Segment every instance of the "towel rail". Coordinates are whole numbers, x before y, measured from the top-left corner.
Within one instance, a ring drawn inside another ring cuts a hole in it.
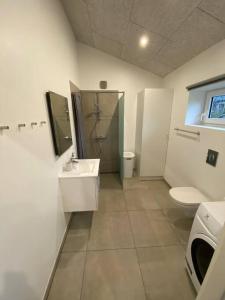
[[[200,136],[200,131],[194,131],[177,128],[174,128],[175,131],[179,131],[188,133],[193,134]]]

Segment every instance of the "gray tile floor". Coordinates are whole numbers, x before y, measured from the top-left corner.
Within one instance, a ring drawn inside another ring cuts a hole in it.
[[[101,176],[101,184],[99,208],[97,212],[74,213],[49,294],[48,300],[140,300],[144,299],[153,300],[195,300],[195,293],[184,268],[185,260],[185,251],[192,222],[173,203],[169,197],[168,192],[169,186],[163,181],[139,181],[135,178],[127,182],[123,191],[120,184],[118,176],[111,174]]]

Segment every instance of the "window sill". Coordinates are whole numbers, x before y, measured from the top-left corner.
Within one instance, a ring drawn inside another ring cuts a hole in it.
[[[225,133],[225,126],[221,125],[207,124],[186,124],[185,125],[194,128],[192,127],[201,128],[210,129],[220,131],[224,131]]]

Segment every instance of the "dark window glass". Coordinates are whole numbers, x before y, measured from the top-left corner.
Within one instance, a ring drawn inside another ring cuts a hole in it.
[[[225,118],[225,95],[221,95],[217,96],[213,96],[211,99],[211,103],[210,105],[209,116],[207,117],[212,118],[221,118],[221,119]]]
[[[198,238],[199,239],[195,239],[192,243],[191,251],[193,264],[194,266],[197,277],[200,283],[201,284],[202,284],[212,258],[214,251],[213,247],[203,240]]]

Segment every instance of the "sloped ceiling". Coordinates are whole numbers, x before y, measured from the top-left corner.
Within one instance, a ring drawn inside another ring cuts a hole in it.
[[[225,38],[225,0],[118,0],[62,0],[64,7],[72,26],[77,40],[149,71],[163,77],[201,52]],[[149,36],[149,45],[145,48],[139,48],[139,39],[143,34]]]

